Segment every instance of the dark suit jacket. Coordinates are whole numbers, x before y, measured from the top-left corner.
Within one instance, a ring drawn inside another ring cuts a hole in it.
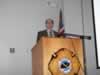
[[[47,30],[43,30],[43,31],[38,32],[37,39],[37,43],[39,41],[41,37],[48,37],[48,33]],[[57,33],[58,32],[54,31],[53,30],[55,37],[57,37]]]

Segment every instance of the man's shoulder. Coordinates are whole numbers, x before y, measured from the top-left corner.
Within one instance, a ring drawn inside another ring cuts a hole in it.
[[[42,30],[37,33],[45,33],[46,31],[47,30]]]

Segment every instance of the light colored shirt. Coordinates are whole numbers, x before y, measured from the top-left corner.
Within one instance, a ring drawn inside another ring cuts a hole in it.
[[[55,37],[54,32],[53,30],[48,30],[50,29],[47,30],[48,36],[48,37]],[[50,35],[52,34],[52,36]],[[51,31],[51,34],[50,33]]]

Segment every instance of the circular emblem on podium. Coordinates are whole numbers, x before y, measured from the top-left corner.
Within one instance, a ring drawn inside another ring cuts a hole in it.
[[[68,74],[71,70],[71,61],[70,60],[66,58],[63,58],[58,62],[59,66],[59,70],[65,74]]]
[[[73,75],[78,74],[78,72],[80,68],[80,63],[77,57],[75,56],[73,56],[73,52],[71,50],[64,48],[62,48],[60,49],[52,55],[51,54],[51,58],[48,64],[48,68],[50,73],[52,74],[50,75]]]

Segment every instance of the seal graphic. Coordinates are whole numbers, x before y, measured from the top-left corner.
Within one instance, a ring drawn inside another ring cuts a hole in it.
[[[70,60],[66,58],[63,58],[58,62],[59,66],[59,70],[65,74],[68,74],[71,70],[71,61]]]
[[[52,75],[78,75],[78,74],[80,67],[80,63],[77,57],[76,56],[75,54],[73,57],[73,52],[71,50],[64,48],[59,49],[57,52],[56,51],[53,55],[52,53],[51,60],[49,62],[48,67],[49,71],[51,74]]]

